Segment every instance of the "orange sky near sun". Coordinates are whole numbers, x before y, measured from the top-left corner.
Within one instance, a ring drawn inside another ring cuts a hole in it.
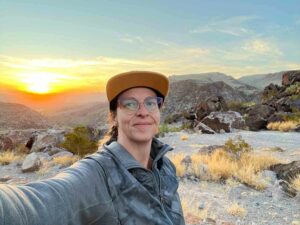
[[[54,110],[62,107],[66,105],[83,104],[87,102],[100,101],[106,100],[101,94],[103,94],[105,89],[105,82],[96,82],[92,83],[83,76],[75,76],[65,75],[61,73],[49,72],[42,72],[34,71],[32,72],[24,72],[12,73],[8,76],[2,76],[0,82],[0,101],[18,103],[37,109],[48,109]]]

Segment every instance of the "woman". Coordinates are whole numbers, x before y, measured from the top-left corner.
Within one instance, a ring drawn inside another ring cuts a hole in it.
[[[163,75],[158,73],[141,71],[134,71],[116,75],[109,80],[106,87],[107,96],[109,103],[112,125],[109,139],[98,152],[81,160],[55,177],[50,179],[21,186],[0,185],[0,225],[26,225],[85,225],[89,224],[98,225],[115,225],[119,224],[130,225],[184,225],[184,221],[179,197],[177,192],[178,184],[175,174],[175,166],[164,156],[171,148],[154,138],[158,130],[160,119],[160,109],[168,92],[169,83],[167,78]]]

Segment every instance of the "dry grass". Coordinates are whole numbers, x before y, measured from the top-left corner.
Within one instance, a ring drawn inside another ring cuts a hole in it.
[[[53,163],[56,165],[62,165],[60,166],[66,167],[70,166],[74,163],[79,160],[79,157],[77,156],[59,156],[61,157],[56,157],[53,159]]]
[[[24,154],[16,154],[15,152],[9,151],[4,151],[6,152],[1,152],[0,155],[0,165],[7,165],[14,162],[22,160],[25,157]]]
[[[186,172],[186,168],[184,164],[182,163],[181,163],[185,156],[183,153],[179,153],[175,154],[170,154],[169,157],[170,159],[174,164],[176,168],[176,174],[178,177],[182,177]]]
[[[187,135],[183,135],[179,138],[183,141],[184,141],[188,140],[188,136]]]
[[[252,153],[242,153],[239,158],[234,157],[229,153],[224,150],[220,149],[210,154],[192,154],[191,156],[192,162],[189,168],[185,168],[185,166],[181,162],[184,156],[183,154],[174,154],[171,158],[177,169],[177,176],[182,176],[186,174],[192,175],[199,178],[203,180],[211,180],[215,181],[233,179],[246,184],[255,188],[259,190],[263,190],[266,186],[266,181],[260,176],[260,172],[266,169],[270,166],[276,164],[280,162],[279,160],[271,156],[261,155],[255,155]]]
[[[233,203],[227,210],[228,213],[232,215],[242,217],[246,215],[247,214],[247,210],[241,206],[237,203]]]
[[[296,121],[287,121],[283,122],[272,122],[267,125],[267,129],[272,130],[274,130],[286,132],[294,130],[299,123],[299,120],[298,122]]]
[[[39,169],[39,170],[35,172],[38,176],[40,178],[42,178],[46,176],[49,172],[52,166],[52,164],[45,160],[42,160],[42,165]]]
[[[300,173],[299,175],[294,178],[296,179],[293,179],[292,183],[291,181],[293,188],[295,188],[299,193],[300,191]]]

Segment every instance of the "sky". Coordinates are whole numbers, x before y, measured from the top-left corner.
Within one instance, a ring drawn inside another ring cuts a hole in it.
[[[104,91],[107,79],[115,74],[131,70],[150,70],[172,75],[213,72],[221,72],[236,78],[246,75],[269,73],[300,68],[300,1],[294,0],[253,1],[213,0],[209,1],[199,0],[153,0],[149,1],[133,0],[88,0],[0,0],[0,87],[3,93],[9,90],[15,90],[39,94],[79,91]]]

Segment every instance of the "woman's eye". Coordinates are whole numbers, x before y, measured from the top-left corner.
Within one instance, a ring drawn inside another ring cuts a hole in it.
[[[124,105],[127,109],[128,108],[132,109],[136,108],[137,105],[136,102],[131,101],[129,102],[125,102]]]
[[[157,105],[156,101],[146,101],[146,105],[148,106],[152,106],[152,107]]]

